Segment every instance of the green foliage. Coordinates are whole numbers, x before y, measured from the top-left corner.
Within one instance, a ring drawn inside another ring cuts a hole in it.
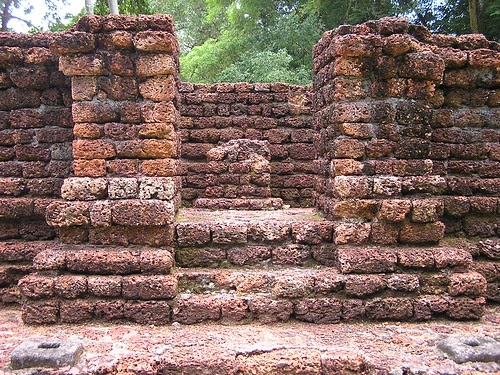
[[[206,0],[206,6],[204,15],[205,25],[211,25],[212,37],[206,40],[199,46],[184,51],[181,61],[181,73],[183,78],[192,82],[245,81],[255,82],[277,80],[296,83],[309,83],[311,79],[310,67],[312,63],[311,48],[320,38],[323,28],[316,13],[307,11],[304,1],[290,0],[250,0],[242,1],[220,0]]]
[[[317,12],[326,29],[333,29],[342,24],[356,24],[386,16],[406,14],[411,8],[415,6],[414,1],[410,0],[309,0],[309,7]]]
[[[435,15],[436,19],[432,28],[433,31],[441,33],[458,35],[463,34],[470,33],[470,24],[468,12],[468,0],[448,0],[441,5],[437,7],[437,11]],[[440,18],[436,16],[440,14]]]
[[[447,0],[441,3],[437,3],[431,0],[423,0],[418,3],[411,14],[414,22],[420,23],[424,25],[434,32],[456,35],[471,33],[469,10],[469,0]],[[500,40],[500,0],[485,0],[479,3],[480,7],[478,17],[479,31],[483,33],[489,40]]]
[[[221,22],[217,19],[209,21],[207,18],[207,6],[205,0],[150,0],[151,9],[153,13],[166,14],[170,14],[174,15],[174,19],[176,31],[180,46],[182,51],[188,51],[196,46],[200,46],[206,41],[210,39],[215,38],[219,35]]]
[[[493,40],[500,41],[500,0],[486,0],[483,5],[484,30],[483,31],[487,37]]]
[[[219,82],[286,82],[300,84],[307,83],[310,79],[310,67],[304,66],[293,69],[291,66],[293,59],[284,49],[277,52],[266,51],[258,52],[248,52],[241,55],[239,60],[222,71],[218,76]]]
[[[149,0],[118,0],[118,6],[120,14],[130,14],[134,15],[143,14],[151,14],[152,12]],[[110,13],[107,0],[97,0],[94,5],[94,13],[100,15],[106,15]]]
[[[450,34],[470,33],[469,1],[476,1],[479,5],[477,17],[479,28],[489,39],[500,40],[500,0],[117,0],[121,14],[141,14],[164,13],[173,14],[181,50],[181,74],[183,79],[192,82],[246,81],[255,82],[283,81],[293,83],[309,83],[311,79],[312,47],[319,39],[324,31],[335,28],[342,24],[356,24],[386,16],[408,16],[412,21],[428,27],[431,31]],[[31,9],[29,0],[0,0],[0,11],[8,6],[6,14],[10,14],[9,9],[25,7],[27,13]],[[52,20],[50,30],[62,30],[69,27],[84,13],[82,0],[82,10],[68,25]],[[107,0],[97,0],[94,7],[95,13],[104,15],[109,13]],[[52,14],[56,14],[57,4],[64,0],[45,0]]]

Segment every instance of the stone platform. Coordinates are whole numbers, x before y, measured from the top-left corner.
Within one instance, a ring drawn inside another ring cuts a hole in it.
[[[368,246],[338,245],[336,239],[340,232],[331,221],[324,218],[314,209],[289,209],[270,211],[222,210],[216,211],[190,208],[180,210],[175,220],[174,247],[59,244],[38,253],[32,262],[37,272],[25,277],[18,283],[23,299],[23,320],[29,324],[80,323],[96,320],[136,322],[142,324],[169,324],[173,322],[188,324],[216,321],[224,324],[273,323],[295,320],[318,323],[335,323],[353,321],[422,321],[440,317],[462,320],[480,319],[484,311],[487,281],[481,273],[471,267],[473,258],[471,252],[464,248],[445,244],[425,247],[407,246]]]

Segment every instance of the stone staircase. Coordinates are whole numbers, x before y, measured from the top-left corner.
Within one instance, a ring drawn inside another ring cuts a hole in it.
[[[317,323],[337,323],[342,321],[371,320],[421,321],[440,316],[456,319],[479,319],[483,312],[486,281],[482,275],[469,269],[473,259],[469,251],[449,246],[399,247],[336,245],[332,222],[325,219],[312,209],[288,209],[269,211],[214,211],[184,207],[177,215],[175,229],[175,248],[166,247],[58,244],[34,256],[34,266],[37,271],[20,280],[19,287],[24,298],[23,319],[27,324],[78,323],[94,320],[117,321],[131,321],[143,324],[166,324],[174,322],[189,324],[213,321],[229,324],[286,322],[291,319]]]

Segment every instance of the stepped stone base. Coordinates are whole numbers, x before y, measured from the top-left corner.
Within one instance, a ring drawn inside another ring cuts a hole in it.
[[[23,321],[28,324],[79,323],[97,320],[136,322],[142,324],[168,324],[174,322],[189,324],[211,321],[233,324],[285,322],[295,320],[317,323],[337,323],[347,321],[419,321],[442,317],[460,320],[478,319],[483,315],[486,296],[492,293],[492,282],[497,280],[495,259],[473,265],[473,256],[496,256],[494,244],[479,246],[475,251],[467,246],[363,246],[339,245],[335,243],[336,229],[334,223],[323,218],[314,209],[288,209],[272,211],[218,210],[192,209],[179,210],[173,230],[174,247],[72,245],[58,244],[35,255],[32,263],[37,271],[19,280],[19,289],[23,296]]]
[[[54,248],[57,244],[51,241],[42,241],[26,242],[11,241],[7,242],[0,242],[0,305],[3,303],[19,303],[21,299],[20,292],[17,284],[20,279],[34,271],[33,260],[37,255],[44,251]]]
[[[193,206],[195,208],[208,209],[215,210],[213,209],[236,210],[274,210],[283,208],[283,202],[281,198],[238,198],[234,199],[224,198],[197,198]]]
[[[23,308],[23,319],[27,324],[78,323],[99,319],[111,321],[123,320],[146,324],[167,324],[173,322],[192,324],[207,321],[218,321],[237,324],[256,321],[264,323],[281,322],[294,319],[317,323],[337,323],[341,321],[364,320],[381,320],[418,321],[444,316],[454,319],[478,319],[482,316],[485,302],[486,280],[477,272],[454,272],[450,270],[434,272],[387,273],[358,275],[347,275],[339,273],[335,268],[322,267],[309,269],[299,268],[276,268],[261,270],[178,269],[175,273],[162,275],[126,274],[132,269],[122,269],[122,275],[89,275],[47,272],[29,275],[20,281],[19,285],[25,300]]]

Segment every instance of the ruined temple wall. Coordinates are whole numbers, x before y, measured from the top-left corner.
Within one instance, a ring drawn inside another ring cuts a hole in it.
[[[0,242],[0,302],[16,302],[20,295],[15,286],[20,278],[33,271],[32,260],[38,253],[47,247],[45,243],[37,240],[47,240],[55,237],[55,231],[45,223],[45,213],[47,205],[53,200],[60,196],[60,188],[65,177],[70,173],[72,130],[70,83],[58,70],[57,59],[49,49],[51,34],[26,35],[10,33],[0,33],[0,240],[9,242]]]
[[[21,238],[25,240],[47,239],[54,236],[54,231],[44,223],[46,202],[60,195],[60,189],[63,179],[70,173],[72,130],[70,83],[58,69],[58,59],[48,50],[52,34],[25,35],[12,33],[0,33],[0,239]]]
[[[84,17],[75,26],[73,31],[55,34],[52,50],[60,56],[59,67],[64,74],[71,77],[73,103],[72,110],[74,124],[73,161],[74,176],[65,179],[61,189],[63,201],[53,202],[47,209],[46,221],[57,229],[59,240],[64,242],[115,245],[171,245],[173,232],[173,219],[180,203],[180,178],[176,176],[179,154],[177,93],[178,71],[178,44],[174,34],[172,17],[168,15],[152,16],[132,16]]]
[[[266,140],[270,143],[271,159],[271,188],[273,197],[283,199],[284,203],[298,207],[314,207],[313,188],[317,170],[316,160],[317,154],[313,144],[314,132],[311,126],[311,88],[307,86],[300,86],[281,83],[242,83],[194,84],[182,83],[180,90],[181,105],[180,109],[181,117],[180,132],[182,147],[183,203],[190,206],[197,197],[224,198],[234,198],[230,189],[225,191],[216,187],[221,184],[231,184],[238,185],[238,179],[220,163],[207,161],[207,152],[219,144],[235,139],[246,138],[256,140]]]
[[[326,33],[314,49],[314,127],[320,135],[318,145],[321,176],[316,187],[318,206],[336,222],[336,243],[374,243],[381,244],[438,242],[444,234],[462,231],[469,236],[494,236],[498,234],[498,197],[500,189],[498,149],[499,145],[499,45],[476,35],[453,37],[431,34],[423,27],[409,24],[406,19],[383,19],[356,26],[344,26]]]

